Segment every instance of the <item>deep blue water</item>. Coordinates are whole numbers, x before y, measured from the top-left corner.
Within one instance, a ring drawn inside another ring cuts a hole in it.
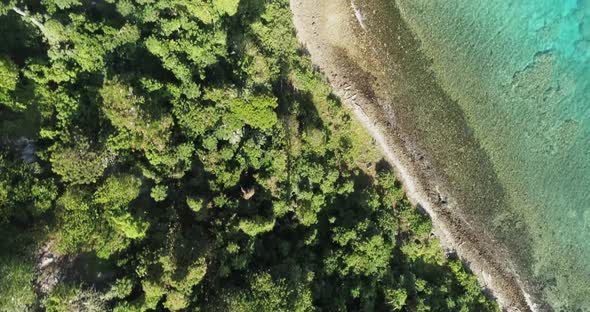
[[[404,19],[421,42],[421,49],[433,62],[432,68],[442,88],[463,110],[469,126],[492,162],[495,171],[513,210],[518,211],[530,235],[527,242],[532,251],[528,269],[532,278],[541,284],[543,298],[556,310],[573,311],[580,309],[590,312],[590,0],[396,0]],[[501,226],[503,218],[513,218],[508,214],[499,214],[489,224]]]

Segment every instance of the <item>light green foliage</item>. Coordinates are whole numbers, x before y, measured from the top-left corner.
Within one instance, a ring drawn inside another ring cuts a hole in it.
[[[198,23],[192,22],[196,16],[204,24],[210,24],[221,18],[214,6],[227,10],[232,10],[231,4],[235,1],[213,1],[214,4],[200,0],[196,1],[182,0],[184,1],[163,1],[158,3],[159,8],[155,9],[154,4],[143,5],[143,14],[136,15],[146,22],[150,22],[155,17],[150,14],[160,11],[164,12],[168,9],[176,11],[178,15],[173,19],[169,20],[163,19],[156,25],[160,30],[146,40],[145,44],[149,52],[160,59],[164,68],[172,72],[176,78],[182,82],[184,88],[193,88],[194,84],[190,81],[194,72],[203,75],[204,68],[214,63],[225,54],[226,43],[223,31],[216,29],[216,27],[200,28]]]
[[[405,195],[403,191],[397,184],[397,179],[393,173],[389,171],[383,171],[379,172],[379,176],[378,183],[382,191],[383,203],[387,205],[393,205],[397,203],[402,201]]]
[[[51,1],[47,1],[46,6],[47,6],[49,11],[55,11],[58,9],[62,10],[65,9],[77,6],[81,4],[79,0],[49,0]]]
[[[192,163],[192,158],[194,151],[194,147],[189,144],[180,144],[173,149],[166,149],[160,152],[160,151],[148,150],[145,155],[149,162],[158,172],[161,176],[177,179],[182,178],[191,167]]]
[[[177,282],[171,282],[170,284],[176,287],[177,289],[186,293],[189,293],[192,287],[198,284],[202,280],[205,275],[207,271],[207,266],[205,258],[199,258],[194,261],[188,269],[186,274],[181,281]]]
[[[423,242],[417,241],[405,243],[401,248],[402,252],[412,261],[424,261],[428,263],[434,263],[440,265],[444,264],[444,255],[441,250],[439,243],[435,240],[431,241]]]
[[[402,309],[406,304],[406,302],[408,297],[406,289],[401,288],[403,289],[387,289],[385,292],[385,296],[386,302],[390,305],[393,310],[394,311],[398,311]]]
[[[32,210],[33,216],[38,216],[48,210],[52,207],[53,203],[57,196],[57,188],[54,183],[50,180],[46,180],[40,181],[36,180],[30,191],[33,198],[33,204],[34,210]]]
[[[204,258],[198,258],[195,262],[190,265],[187,269],[186,275],[179,280],[176,267],[164,267],[164,275],[163,280],[167,285],[171,285],[174,289],[173,291],[168,293],[164,306],[173,311],[177,311],[186,308],[189,303],[190,294],[192,293],[192,288],[202,280],[208,270]]]
[[[88,249],[92,246],[91,243],[99,217],[94,211],[88,210],[70,211],[60,209],[58,212],[58,217],[60,226],[60,230],[56,233],[59,238],[58,241],[58,249],[65,252],[74,252],[80,250]]]
[[[247,82],[255,86],[264,86],[268,88],[271,86],[270,83],[278,78],[280,71],[277,60],[267,58],[252,39],[245,42],[241,48],[242,58],[240,64],[240,68],[248,79]]]
[[[207,131],[214,127],[220,118],[220,112],[213,107],[206,106],[204,107],[196,103],[184,100],[180,100],[174,103],[174,109],[173,111],[181,127],[192,137],[202,135]]]
[[[157,305],[160,301],[163,295],[166,293],[162,286],[155,283],[151,281],[143,280],[141,285],[144,293],[143,304],[143,309],[155,309]]]
[[[0,56],[0,103],[12,109],[17,111],[26,109],[24,105],[15,100],[12,93],[16,90],[19,77],[19,73],[18,68],[10,59]]]
[[[69,211],[76,211],[80,210],[85,211],[90,209],[90,204],[91,202],[89,193],[83,189],[75,186],[71,186],[66,189],[57,202],[58,206],[60,206]]]
[[[303,284],[296,283],[291,285],[285,279],[274,280],[272,276],[268,273],[258,273],[251,278],[249,288],[246,290],[231,295],[226,302],[230,311],[242,312],[251,311],[272,312],[270,311],[285,312],[303,312],[315,310],[312,304],[312,298],[311,291]]]
[[[114,231],[112,231],[107,228],[100,228],[101,232],[95,233],[94,241],[92,246],[92,250],[96,253],[97,257],[103,259],[107,259],[123,251],[128,248],[131,243],[131,240],[123,235],[124,234]]]
[[[464,269],[462,263],[458,260],[453,261],[449,262],[449,266],[456,277],[459,283],[463,288],[465,292],[454,304],[459,306],[461,311],[468,311],[469,307],[474,303],[478,303],[486,306],[487,309],[492,310],[500,310],[492,304],[487,301],[485,297],[481,293],[481,289],[477,281],[476,277],[471,274],[468,274]]]
[[[6,181],[2,181],[2,183],[0,183],[0,206],[3,207],[4,207],[9,204],[9,191],[10,187]],[[4,212],[3,215],[5,215],[8,213]]]
[[[261,45],[263,50],[274,55],[271,59],[276,58],[280,60],[282,58],[292,59],[297,57],[296,51],[299,47],[298,42],[294,34],[294,30],[291,23],[290,17],[291,13],[285,6],[284,2],[274,2],[267,5],[260,19],[251,25],[252,32],[262,44]]]
[[[4,1],[0,2],[0,16],[4,15],[11,11],[14,6],[16,5],[17,1],[15,0],[11,0],[7,1]]]
[[[149,223],[138,219],[129,213],[119,213],[112,215],[109,219],[111,225],[114,229],[128,238],[133,239],[143,238],[144,237],[149,226]]]
[[[272,230],[275,225],[275,219],[273,218],[269,219],[265,219],[261,217],[258,217],[253,220],[245,219],[240,220],[239,227],[245,233],[251,236],[255,236],[261,233],[267,232]]]
[[[103,101],[101,108],[114,127],[118,128],[120,132],[120,137],[125,137],[125,145],[129,148],[149,151],[153,150],[161,152],[165,150],[167,144],[169,133],[169,129],[172,123],[170,116],[163,115],[156,119],[149,116],[149,114],[143,110],[141,106],[144,101],[141,97],[134,95],[132,88],[117,82],[111,82],[104,85],[100,92]]]
[[[166,199],[168,191],[168,187],[165,185],[157,185],[153,187],[152,188],[150,195],[155,201],[162,201]]]
[[[84,138],[76,143],[74,147],[60,147],[55,151],[51,155],[52,170],[59,175],[60,175],[64,182],[76,184],[86,184],[95,183],[102,174],[106,168],[107,164],[105,157],[99,152],[92,149]]]
[[[197,212],[201,211],[204,205],[204,201],[202,199],[189,197],[186,200],[186,202],[188,206],[192,211]]]
[[[89,20],[84,15],[72,14],[66,24],[53,19],[49,21],[44,34],[47,38],[50,45],[50,49],[48,55],[56,65],[61,64],[72,69],[72,65],[77,65],[75,71],[84,72],[90,72],[100,70],[105,67],[104,59],[106,55],[122,45],[136,41],[139,36],[138,30],[132,26],[124,25],[118,29],[100,23],[96,23]],[[62,0],[60,5],[69,6],[74,1]]]
[[[189,300],[186,295],[178,291],[174,290],[168,292],[166,296],[166,300],[164,303],[164,307],[171,311],[178,311],[186,308],[189,304]]]
[[[391,257],[394,246],[393,244],[386,244],[381,236],[374,236],[365,241],[353,242],[352,245],[353,252],[348,254],[342,253],[337,253],[336,257],[340,258],[339,260],[343,262],[340,274],[346,275],[350,272],[361,275],[378,275],[385,271],[388,266],[390,257]],[[329,263],[336,260],[332,258],[328,258],[327,261]]]
[[[105,295],[104,297],[109,300],[112,299],[117,298],[122,299],[128,296],[132,293],[133,289],[133,282],[131,279],[127,278],[120,278],[122,279],[117,279],[110,289]]]
[[[109,224],[117,231],[126,237],[132,239],[142,238],[145,234],[150,224],[133,215],[129,212],[132,208],[128,205],[139,196],[141,182],[138,178],[131,175],[121,175],[109,177],[103,185],[97,189],[94,195],[94,202],[102,205],[107,217]]]
[[[94,200],[96,203],[104,205],[105,209],[112,210],[120,208],[124,208],[133,200],[139,196],[139,189],[141,185],[140,179],[132,175],[126,174],[127,175],[112,176],[108,178],[103,185],[98,188],[94,195]]]
[[[134,220],[130,220],[131,226],[125,227],[127,224],[118,225],[112,219],[117,216],[107,212],[101,211],[99,205],[96,205],[92,199],[92,194],[84,190],[72,190],[68,189],[64,195],[57,201],[57,207],[56,216],[58,220],[58,229],[55,233],[57,240],[57,249],[62,252],[74,253],[77,252],[87,252],[94,251],[99,258],[106,259],[128,247],[130,240],[123,232],[128,231],[129,236],[135,237],[144,233],[145,229],[141,227],[133,227],[138,221]],[[120,226],[119,232],[115,232],[115,226]],[[123,218],[128,214],[124,214],[119,218]]]
[[[185,254],[182,258],[177,258],[170,249],[172,253],[160,256],[155,259],[151,260],[144,259],[147,267],[142,268],[147,270],[156,269],[161,273],[156,276],[152,276],[142,281],[143,297],[143,307],[147,309],[154,309],[166,294],[166,299],[163,304],[168,309],[172,311],[182,310],[188,306],[192,291],[195,286],[200,283],[207,272],[207,266],[206,259],[202,257],[197,258],[186,264]]]
[[[212,2],[216,10],[221,14],[226,14],[230,16],[232,16],[236,14],[238,9],[238,6],[240,1],[238,0],[217,0]]]
[[[6,92],[15,91],[18,80],[19,75],[18,71],[18,67],[8,58],[2,57],[0,60],[0,90],[2,93],[3,98],[8,98],[9,96]]]
[[[274,111],[278,105],[276,98],[265,96],[248,97],[246,100],[237,100],[231,103],[231,110],[239,120],[243,121],[246,124],[256,128],[265,129],[271,128],[277,121],[277,117]]]
[[[114,82],[109,82],[99,91],[102,98],[102,111],[115,127],[119,128],[136,129],[136,123],[141,120],[141,108],[139,105],[145,100],[133,94],[133,89],[120,83]]]

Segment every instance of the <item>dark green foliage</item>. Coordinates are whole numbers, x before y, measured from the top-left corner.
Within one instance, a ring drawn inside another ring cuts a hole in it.
[[[52,178],[42,178],[43,170],[38,164],[31,164],[17,158],[14,151],[10,151],[6,153],[0,152],[0,186],[0,224],[14,219],[23,222],[27,222],[32,217],[38,217],[52,207],[53,201],[57,195],[57,188]]]
[[[0,303],[10,308],[32,308],[36,301],[47,311],[100,310],[131,311],[347,311],[494,311],[498,308],[483,296],[473,276],[465,272],[460,262],[447,259],[431,235],[430,220],[410,206],[391,170],[382,168],[368,138],[330,93],[330,89],[298,46],[286,1],[231,0],[97,1],[51,0],[28,5],[19,0],[0,6],[0,29],[11,28],[19,36],[9,37],[0,50],[0,118],[3,126],[13,120],[35,120],[30,129],[36,156],[24,162],[16,131],[3,132],[0,159],[0,220],[11,231],[48,232],[47,238],[39,238],[38,246],[50,239],[53,251],[83,263],[71,266],[58,286],[37,298],[33,290],[33,261],[25,257],[0,257]],[[81,274],[91,261],[108,263],[108,269],[93,268],[95,274]],[[11,10],[14,5],[26,16]]]

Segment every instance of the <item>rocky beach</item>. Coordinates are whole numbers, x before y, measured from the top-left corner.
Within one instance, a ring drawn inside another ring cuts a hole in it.
[[[411,202],[428,213],[432,219],[435,234],[450,254],[456,253],[478,277],[479,281],[506,311],[544,310],[543,306],[533,300],[529,294],[532,288],[520,279],[511,256],[483,224],[484,218],[474,212],[485,208],[492,214],[502,209],[505,200],[503,191],[485,154],[474,140],[461,112],[445,95],[429,72],[428,62],[420,58],[417,44],[395,11],[394,5],[373,1],[358,3],[342,0],[317,1],[299,0],[290,2],[298,37],[332,85],[335,92],[369,131],[380,147],[385,158],[394,166]],[[394,22],[385,28],[378,25],[385,17]],[[526,235],[526,230],[514,228],[515,234]]]

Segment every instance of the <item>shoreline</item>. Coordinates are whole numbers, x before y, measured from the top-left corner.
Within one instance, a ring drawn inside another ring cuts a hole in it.
[[[387,102],[387,96],[373,85],[387,84],[386,72],[379,70],[383,65],[377,56],[378,52],[366,32],[366,21],[356,3],[343,0],[328,0],[320,2],[309,0],[293,0],[291,4],[297,36],[311,55],[312,60],[322,71],[329,80],[334,92],[351,111],[376,141],[385,157],[393,166],[410,202],[428,213],[432,220],[434,233],[448,253],[455,252],[459,257],[477,277],[482,287],[495,298],[504,311],[535,311],[540,309],[526,290],[525,286],[514,269],[506,252],[498,248],[492,238],[464,213],[458,212],[457,201],[445,187],[445,176],[436,172],[436,160],[430,158],[427,152],[414,143],[415,139],[400,131],[400,118],[395,110]]]

